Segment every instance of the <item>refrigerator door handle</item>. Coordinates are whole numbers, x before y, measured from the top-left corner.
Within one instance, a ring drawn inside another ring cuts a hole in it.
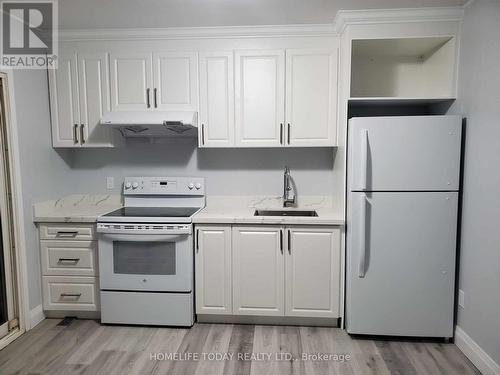
[[[361,150],[360,180],[360,186],[361,190],[367,190],[367,184],[368,162],[368,129],[361,129],[361,145],[360,152]]]
[[[368,201],[365,194],[360,194],[360,212],[359,235],[359,250],[360,252],[358,268],[358,278],[365,278],[366,268],[366,214]]]

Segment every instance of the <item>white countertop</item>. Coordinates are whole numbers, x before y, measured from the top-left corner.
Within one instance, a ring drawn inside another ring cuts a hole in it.
[[[344,225],[344,220],[341,214],[341,210],[333,206],[331,198],[327,197],[307,196],[309,197],[299,197],[297,206],[292,208],[286,208],[292,210],[316,210],[318,217],[268,216],[254,216],[255,209],[260,209],[283,210],[281,197],[265,197],[229,196],[223,197],[219,196],[207,198],[207,204],[205,208],[193,217],[193,223],[200,224],[268,224],[295,225],[299,224],[316,225]]]
[[[120,195],[71,195],[66,197],[55,200],[47,201],[34,204],[33,209],[33,222],[95,222],[98,216],[102,215],[122,207],[122,201]]]
[[[315,196],[299,197],[296,207],[287,208],[291,210],[317,210],[318,217],[298,217],[286,216],[282,217],[262,216],[254,216],[255,209],[283,210],[281,197],[245,196],[213,196],[207,198],[206,207],[193,217],[193,223],[202,224],[262,224],[295,225],[299,224],[318,225],[345,225],[342,217],[340,208],[334,206],[331,197]],[[117,195],[71,195],[60,199],[37,203],[33,207],[34,222],[95,222],[97,217],[122,207],[121,197]]]

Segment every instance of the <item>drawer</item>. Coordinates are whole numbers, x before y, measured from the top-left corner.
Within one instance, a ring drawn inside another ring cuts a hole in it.
[[[43,301],[44,310],[57,310],[80,311],[99,311],[99,296],[98,279],[93,277],[76,277],[54,276],[46,276],[42,277]]]
[[[41,248],[41,257],[42,273],[44,276],[53,275],[81,276],[95,276],[98,274],[97,267],[97,242],[93,241],[73,241],[51,240],[40,240]]]
[[[60,224],[40,224],[39,228],[40,230],[40,239],[44,239],[73,240],[95,240],[95,224],[70,224],[62,223]]]

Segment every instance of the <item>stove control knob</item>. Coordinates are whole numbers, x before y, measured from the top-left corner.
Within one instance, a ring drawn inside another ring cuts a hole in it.
[[[201,183],[196,183],[195,187],[196,187],[197,190],[201,189]]]
[[[132,186],[133,185],[129,182],[126,182],[125,185],[125,189],[130,189]]]
[[[138,182],[133,182],[132,184],[132,188],[135,189],[137,189],[139,186]]]
[[[190,190],[192,190],[195,186],[192,182],[188,184],[189,191]]]

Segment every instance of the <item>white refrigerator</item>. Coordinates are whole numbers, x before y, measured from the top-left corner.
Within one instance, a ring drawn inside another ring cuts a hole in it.
[[[346,302],[346,325],[348,333],[376,335],[433,337],[449,338],[453,336],[456,248],[462,126],[459,116],[416,116],[412,117],[377,117],[353,118],[349,120],[348,143],[348,176]]]

